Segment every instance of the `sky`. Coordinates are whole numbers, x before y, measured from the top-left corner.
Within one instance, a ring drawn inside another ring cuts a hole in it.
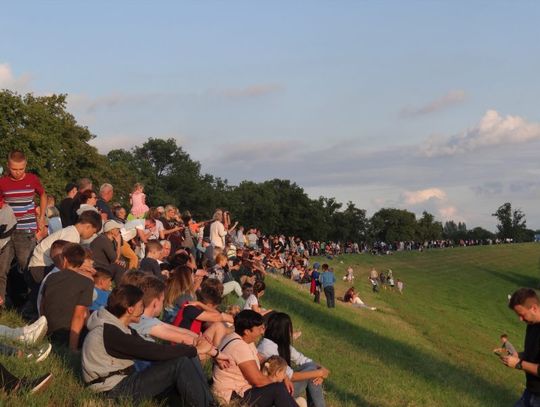
[[[225,1],[118,1],[112,2],[34,1],[3,3],[0,15],[0,88],[37,94],[68,93],[68,110],[97,137],[91,142],[101,153],[142,144],[147,138],[174,138],[202,167],[203,171],[227,179],[232,185],[244,180],[290,179],[303,187],[311,197],[334,197],[343,202],[351,201],[371,215],[382,207],[402,208],[421,214],[425,209],[442,221],[453,220],[495,231],[496,220],[491,214],[506,201],[526,214],[528,227],[540,230],[540,109],[540,1],[258,1]]]

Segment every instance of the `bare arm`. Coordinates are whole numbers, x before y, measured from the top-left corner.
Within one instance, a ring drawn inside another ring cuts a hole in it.
[[[203,311],[197,318],[198,320],[208,322],[228,322],[233,323],[234,321],[232,316],[228,314],[222,313]]]
[[[78,345],[79,341],[80,333],[84,325],[87,315],[87,307],[82,305],[76,305],[71,322],[70,332],[69,339],[69,346],[70,350],[75,351],[78,349]]]
[[[540,364],[537,364],[530,362],[522,360],[522,370],[526,372],[535,376],[540,376],[539,372]],[[519,357],[515,356],[506,356],[501,358],[501,361],[507,366],[511,368],[516,368],[516,364],[520,361]]]
[[[257,387],[262,387],[273,382],[266,376],[262,374],[254,360],[249,360],[238,365],[244,377],[252,386]]]
[[[153,337],[167,341],[178,343],[183,343],[189,345],[195,346],[198,335],[186,329],[174,326],[166,323],[162,323],[151,328],[150,333]]]

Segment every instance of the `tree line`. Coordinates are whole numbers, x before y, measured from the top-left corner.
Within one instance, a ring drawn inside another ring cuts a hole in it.
[[[301,186],[289,180],[275,179],[262,182],[243,181],[238,185],[231,185],[224,179],[202,172],[200,163],[192,159],[174,139],[165,140],[150,138],[140,146],[129,149],[115,149],[104,155],[89,143],[95,136],[87,127],[79,125],[73,115],[67,111],[66,95],[35,96],[31,94],[21,95],[5,89],[0,94],[0,157],[6,157],[9,151],[15,148],[23,150],[27,154],[29,170],[39,175],[48,192],[61,200],[66,184],[82,177],[90,177],[96,185],[107,182],[115,187],[115,200],[127,205],[132,187],[137,182],[144,183],[149,205],[173,204],[182,210],[189,209],[197,220],[209,219],[216,207],[227,208],[241,224],[260,229],[269,234],[282,233],[307,239],[363,242],[380,241],[486,239],[496,237],[489,231],[479,227],[468,230],[464,223],[447,222],[443,225],[426,211],[417,219],[415,214],[404,209],[382,208],[369,219],[365,211],[350,201],[343,205],[334,198],[320,197],[316,199],[310,198]],[[526,228],[525,215],[519,210],[512,210],[510,203],[505,203],[494,214],[498,220],[499,237],[521,241],[532,240],[531,231]]]

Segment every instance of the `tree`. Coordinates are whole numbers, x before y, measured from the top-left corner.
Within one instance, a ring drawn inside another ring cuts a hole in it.
[[[414,240],[416,236],[416,218],[414,213],[405,210],[390,208],[382,208],[371,217],[371,234],[374,239],[386,242],[405,241]]]
[[[499,223],[497,224],[498,234],[499,237],[505,239],[512,239],[516,242],[524,241],[528,237],[529,233],[527,233],[525,214],[520,209],[512,210],[511,203],[507,202],[500,206],[492,215],[498,219]]]
[[[432,240],[439,240],[442,236],[443,228],[441,223],[434,220],[434,216],[426,211],[424,211],[421,218],[417,221],[417,239],[421,241]]]

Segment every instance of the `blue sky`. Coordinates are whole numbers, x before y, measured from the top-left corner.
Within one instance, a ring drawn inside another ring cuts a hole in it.
[[[236,183],[244,179],[261,180],[279,177],[295,180],[312,196],[334,196],[343,202],[351,200],[371,214],[385,205],[433,213],[441,220],[453,219],[494,230],[496,221],[489,215],[506,200],[526,212],[529,227],[540,228],[540,170],[537,165],[540,148],[540,112],[538,108],[540,60],[540,2],[345,1],[263,2],[244,1],[184,2],[33,2],[4,3],[0,17],[0,87],[20,91],[69,93],[69,110],[97,136],[93,143],[102,151],[139,144],[149,137],[174,137],[209,172]]]

